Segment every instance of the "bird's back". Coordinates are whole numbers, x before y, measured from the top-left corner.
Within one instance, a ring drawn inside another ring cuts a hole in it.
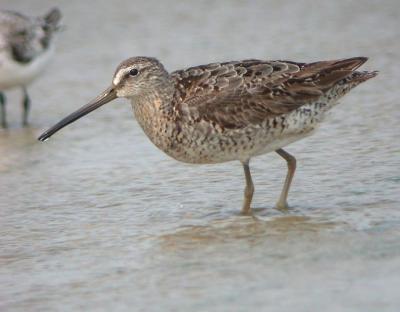
[[[217,123],[223,128],[234,129],[246,127],[250,124],[258,124],[275,117],[287,114],[302,106],[322,100],[327,103],[336,100],[358,84],[376,75],[376,72],[357,72],[356,70],[368,59],[364,57],[357,57],[348,59],[310,63],[302,63],[287,61],[272,61],[248,60],[236,62],[216,63],[194,67],[173,72],[171,75],[176,82],[178,97],[176,108],[182,116],[195,120],[206,120]]]
[[[173,72],[170,77],[175,81],[176,91],[174,108],[178,130],[178,143],[173,146],[170,155],[182,161],[201,163],[209,163],[248,158],[278,149],[311,133],[317,125],[326,110],[335,104],[339,98],[360,83],[375,76],[377,72],[362,72],[356,71],[368,58],[357,57],[348,59],[310,63],[302,63],[287,61],[272,61],[250,60],[203,65]]]

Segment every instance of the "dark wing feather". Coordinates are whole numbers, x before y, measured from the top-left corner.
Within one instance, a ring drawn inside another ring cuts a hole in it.
[[[178,100],[175,109],[183,117],[197,121],[203,120],[218,124],[222,128],[241,128],[251,124],[259,124],[267,119],[291,112],[301,106],[316,100],[338,82],[346,77],[367,60],[364,58],[353,58],[344,60],[319,62],[306,64],[287,61],[271,61],[249,60],[238,62],[216,63],[194,67],[174,72],[171,75],[176,82]]]

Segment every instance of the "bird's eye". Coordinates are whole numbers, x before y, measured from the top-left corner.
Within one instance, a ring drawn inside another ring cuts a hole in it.
[[[134,68],[129,71],[129,75],[134,76],[136,76],[138,74],[138,70],[135,68]]]

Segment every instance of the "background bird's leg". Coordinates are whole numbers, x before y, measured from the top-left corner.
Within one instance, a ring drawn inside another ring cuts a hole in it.
[[[296,168],[296,158],[282,149],[279,149],[275,151],[287,161],[288,170],[283,188],[279,199],[276,205],[278,209],[286,209],[288,208],[287,199],[288,194],[291,184]]]
[[[23,125],[26,126],[28,125],[28,118],[30,107],[30,103],[31,103],[26,87],[23,87],[23,97],[24,95],[23,102]]]
[[[7,127],[6,114],[6,98],[4,94],[5,93],[0,92],[0,107],[1,121],[1,125],[4,129],[5,128]]]
[[[247,160],[246,162],[242,162],[244,170],[246,182],[246,185],[244,193],[244,199],[242,211],[243,214],[247,214],[249,213],[251,209],[250,205],[251,203],[254,191],[254,187],[250,171],[249,165],[249,161]]]

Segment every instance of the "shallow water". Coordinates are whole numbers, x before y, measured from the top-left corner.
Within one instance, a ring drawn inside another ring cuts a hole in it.
[[[398,1],[334,1],[316,4],[312,1],[218,1],[168,2],[96,1],[96,7],[90,2],[1,0],[2,7],[38,14],[56,3],[64,13],[66,29],[59,37],[56,57],[44,77],[29,89],[34,103],[30,128],[20,128],[19,92],[8,92],[10,130],[0,130],[0,311],[91,310],[158,311],[398,311],[400,282],[400,149],[399,70],[400,48],[398,37],[400,6]],[[171,70],[186,66],[221,60],[248,58],[290,59],[307,61],[365,55],[371,58],[364,68],[381,71],[379,76],[352,91],[332,112],[316,134],[287,148],[298,159],[298,168],[290,195],[291,210],[285,214],[273,208],[284,179],[286,164],[276,154],[255,158],[251,163],[255,182],[254,217],[239,216],[244,180],[241,165],[237,163],[204,166],[194,166],[177,163],[153,147],[132,117],[130,106],[123,100],[116,101],[65,129],[48,142],[40,143],[35,139],[43,130],[89,100],[108,85],[115,67],[122,59],[133,55],[155,55]]]

